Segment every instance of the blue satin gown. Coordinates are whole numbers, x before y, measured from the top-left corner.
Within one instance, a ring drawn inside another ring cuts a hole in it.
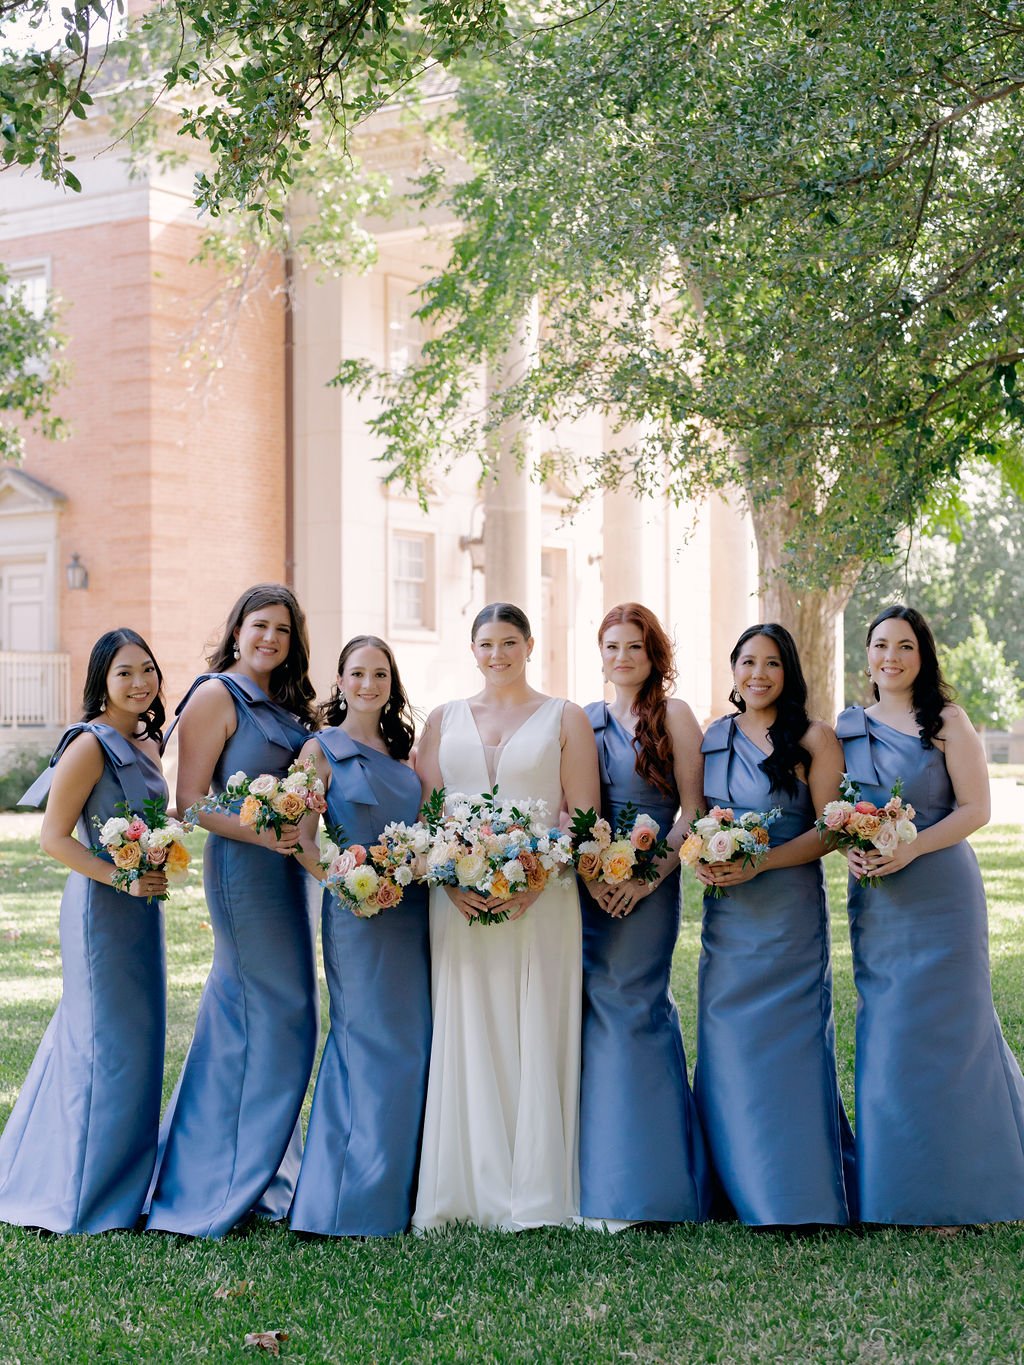
[[[839,1093],[836,1070],[828,912],[821,862],[767,871],[716,899],[705,895],[699,980],[695,1095],[719,1186],[741,1222],[752,1225],[846,1225],[853,1216],[852,1136]],[[736,815],[780,805],[783,814],[770,829],[773,846],[797,837],[813,825],[815,814],[807,786],[801,783],[795,798],[772,788],[759,766],[766,755],[742,733],[731,716],[711,724],[704,741],[706,804],[732,808]]]
[[[133,898],[72,871],[67,879],[59,913],[63,992],[0,1140],[0,1221],[62,1233],[93,1233],[134,1226],[141,1213],[156,1159],[164,1053],[166,979],[161,903]],[[134,813],[142,814],[144,799],[166,798],[167,790],[157,763],[109,725],[93,721],[72,726],[62,738],[46,771],[19,804],[39,805],[49,790],[54,766],[72,739],[88,731],[103,747],[104,769],[83,810],[75,832],[86,847],[96,843],[95,816],[102,822],[117,814],[116,805],[125,800]]]
[[[1024,1220],[1024,1078],[1002,1034],[992,1001],[984,888],[974,851],[965,841],[922,856],[870,889],[849,881],[849,912],[857,993],[856,1134],[861,1216],[866,1223],[949,1225]],[[861,707],[850,707],[839,718],[836,730],[843,744],[848,772],[860,785],[862,798],[884,804],[897,777],[903,780],[903,797],[915,807],[918,831],[943,819],[956,804],[942,751],[867,716]]]
[[[315,1057],[319,1021],[312,880],[297,861],[258,846],[210,834],[204,853],[204,886],[214,937],[214,960],[200,1003],[194,1037],[161,1132],[162,1153],[147,1227],[195,1236],[221,1237],[250,1212],[274,1219],[285,1218],[290,1207],[302,1154],[300,1112]],[[255,683],[241,675],[213,674],[198,678],[178,708],[179,715],[197,685],[212,676],[227,688],[235,704],[237,725],[213,772],[213,790],[222,791],[232,773],[283,775],[309,734],[295,717],[268,699]]]
[[[704,1144],[690,1087],[678,1016],[669,988],[671,964],[680,921],[680,876],[677,868],[624,919],[610,917],[583,890],[583,1010],[580,1129],[581,1215],[593,1219],[675,1222],[703,1220],[710,1206],[709,1174]],[[636,773],[634,740],[601,701],[585,708],[596,737],[600,765],[602,812],[612,823],[628,801],[657,821],[664,836],[672,826],[678,810],[678,794],[668,798]]]
[[[322,911],[323,953],[330,994],[331,1029],[324,1046],[291,1219],[295,1230],[338,1236],[394,1235],[408,1228],[412,1212],[431,1038],[429,935],[426,887],[407,886],[400,904],[366,920],[356,916],[324,890]],[[394,821],[415,822],[420,804],[420,783],[412,769],[385,754],[354,741],[338,727],[316,734],[331,769],[326,822],[343,830],[345,843],[375,844],[385,825]]]

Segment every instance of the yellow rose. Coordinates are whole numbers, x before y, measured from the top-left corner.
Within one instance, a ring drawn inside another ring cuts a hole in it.
[[[285,790],[275,795],[271,801],[272,809],[286,821],[290,823],[296,823],[301,819],[307,808],[304,799],[296,793]]]
[[[699,860],[703,849],[703,841],[700,835],[695,832],[691,832],[680,848],[679,852],[680,862],[689,867],[694,867]]]
[[[510,894],[510,885],[502,872],[496,872],[491,883],[490,894],[497,899],[502,899],[507,898]]]
[[[255,825],[261,809],[261,803],[257,798],[250,795],[245,798],[239,811],[239,821],[241,825],[251,827]]]
[[[126,843],[112,851],[112,855],[115,866],[119,869],[128,870],[133,870],[139,867],[142,859],[142,853],[139,844],[135,841]]]
[[[166,862],[166,868],[169,873],[180,873],[185,871],[190,863],[190,854],[187,848],[181,843],[175,842],[170,845]]]
[[[632,873],[632,862],[625,854],[615,854],[604,863],[604,880],[610,884],[618,884],[630,878]]]

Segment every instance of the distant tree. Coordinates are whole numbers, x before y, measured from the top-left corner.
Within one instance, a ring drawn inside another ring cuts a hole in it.
[[[40,430],[45,436],[56,437],[64,433],[64,422],[53,410],[53,402],[63,380],[64,372],[57,356],[60,340],[54,330],[52,309],[37,317],[25,304],[16,281],[12,281],[0,263],[0,461],[18,462],[23,454],[25,426]]]
[[[1024,687],[1005,656],[1003,645],[991,638],[982,619],[974,616],[970,636],[952,647],[940,646],[940,661],[945,675],[956,691],[957,699],[978,729],[1008,729],[1024,710]]]

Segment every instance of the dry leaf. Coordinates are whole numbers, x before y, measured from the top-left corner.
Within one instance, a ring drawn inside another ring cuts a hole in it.
[[[280,1344],[289,1339],[287,1332],[275,1329],[245,1334],[244,1343],[246,1347],[252,1346],[268,1352],[275,1357],[280,1354]]]
[[[199,921],[198,928],[202,930],[210,930],[212,925],[207,921]]]
[[[232,1285],[223,1285],[214,1290],[213,1298],[224,1300],[229,1298],[241,1296],[247,1292],[251,1286],[251,1282],[246,1280],[242,1280]]]

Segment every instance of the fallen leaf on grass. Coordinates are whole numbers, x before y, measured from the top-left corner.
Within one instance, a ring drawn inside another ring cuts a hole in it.
[[[246,1347],[252,1346],[258,1349],[265,1350],[275,1357],[280,1354],[280,1344],[288,1340],[290,1335],[284,1331],[276,1329],[245,1334],[244,1343]]]
[[[241,1296],[247,1292],[251,1286],[251,1282],[245,1280],[241,1280],[232,1285],[221,1285],[214,1291],[213,1298],[223,1300]]]
[[[210,930],[211,926],[208,921],[199,921],[198,928],[202,930]]]

